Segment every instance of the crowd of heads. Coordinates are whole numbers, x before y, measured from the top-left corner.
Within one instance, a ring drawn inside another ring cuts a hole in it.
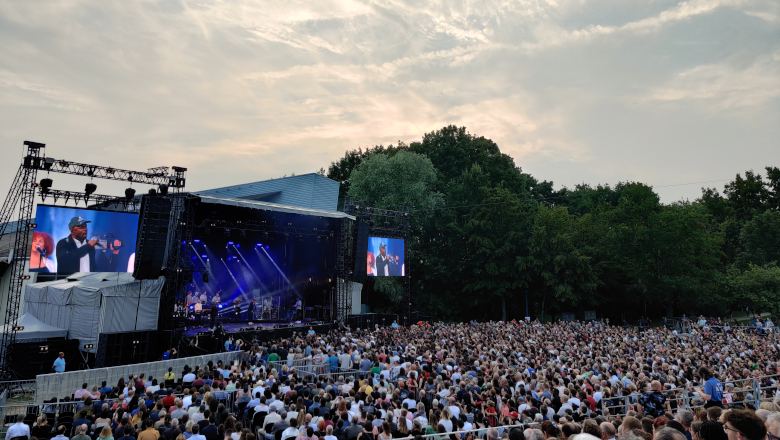
[[[780,400],[775,402],[780,345],[774,333],[728,330],[709,325],[692,324],[684,332],[662,327],[646,328],[617,327],[596,321],[587,323],[492,322],[410,326],[364,330],[335,329],[326,334],[306,333],[271,342],[246,341],[243,360],[226,366],[220,362],[185,367],[183,371],[170,373],[183,381],[167,386],[143,375],[89,392],[84,384],[80,406],[88,410],[87,419],[108,421],[111,428],[121,427],[136,436],[145,429],[156,430],[168,440],[181,440],[208,432],[207,440],[253,440],[257,435],[272,439],[373,440],[431,435],[438,440],[469,438],[535,440],[595,437],[605,440],[759,440],[780,435]],[[701,387],[712,377],[724,386],[718,402],[710,402]]]

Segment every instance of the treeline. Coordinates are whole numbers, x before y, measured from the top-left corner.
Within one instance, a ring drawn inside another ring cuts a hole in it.
[[[396,209],[409,205],[413,212],[411,236],[407,243],[407,266],[412,278],[412,308],[445,320],[493,319],[522,319],[527,313],[536,317],[574,313],[581,318],[583,310],[597,310],[599,317],[632,321],[642,316],[658,317],[685,314],[722,315],[747,308],[777,314],[780,304],[780,168],[767,167],[764,174],[748,171],[726,184],[722,195],[713,188],[704,188],[698,200],[663,204],[650,186],[637,182],[555,189],[552,182],[541,181],[521,170],[492,140],[467,133],[465,128],[449,126],[425,135],[420,142],[350,151],[327,169],[327,176],[341,183],[342,197],[348,194],[377,208]],[[368,279],[362,299],[376,311],[396,311],[402,296],[401,284],[395,279]]]

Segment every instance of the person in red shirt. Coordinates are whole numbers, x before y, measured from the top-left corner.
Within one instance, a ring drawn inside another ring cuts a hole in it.
[[[170,387],[167,390],[167,396],[161,399],[162,403],[163,403],[164,407],[168,408],[174,405],[175,401],[175,396],[173,395],[173,391]]]

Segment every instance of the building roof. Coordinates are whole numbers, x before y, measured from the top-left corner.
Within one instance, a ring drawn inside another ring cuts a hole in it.
[[[335,210],[323,210],[284,205],[267,202],[252,200],[223,197],[217,197],[204,195],[200,195],[201,199],[201,203],[209,203],[236,206],[263,210],[315,216],[334,218],[347,218],[355,220],[355,217],[346,214]]]
[[[339,183],[331,179],[315,173],[301,175],[243,184],[194,192],[194,194],[201,196],[208,196],[238,200],[266,202],[276,205],[290,207],[297,207],[322,211],[337,211]]]

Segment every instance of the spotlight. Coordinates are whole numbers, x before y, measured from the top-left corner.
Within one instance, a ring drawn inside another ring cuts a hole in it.
[[[40,186],[42,190],[43,193],[48,193],[53,183],[52,179],[47,178],[40,180]]]
[[[55,159],[51,158],[44,158],[43,164],[44,170],[50,170],[53,165],[55,161]]]
[[[194,305],[192,305],[188,308],[193,311],[194,311]]]
[[[390,228],[390,222],[386,222],[388,221],[384,222],[384,227],[386,228]]]
[[[87,183],[85,186],[85,192],[87,196],[91,195],[92,194],[96,191],[97,187],[94,183]]]
[[[209,257],[205,254],[204,254],[200,256],[202,257],[200,258],[206,259]]]
[[[39,352],[42,353],[48,353],[49,349],[49,347],[47,346],[39,346]]]
[[[223,307],[222,303],[221,305],[220,303],[218,306],[218,309],[222,309]]]
[[[231,261],[232,257],[228,257],[227,260],[227,261]]]
[[[134,188],[127,188],[125,191],[125,196],[127,199],[131,199],[134,198],[136,191]]]
[[[234,245],[234,242],[233,241],[229,241],[228,244],[228,246]]]
[[[236,243],[238,244],[235,244],[235,246],[236,248],[240,248],[240,244]]]
[[[13,331],[22,331],[24,330],[24,326],[14,326],[13,329]]]
[[[262,243],[257,243],[256,246],[258,247],[262,247]]]
[[[264,249],[268,250],[269,248],[269,247],[267,244],[265,247],[264,245]]]
[[[149,190],[148,193],[151,196],[156,196],[157,194],[157,190],[153,188]]]
[[[168,194],[168,185],[163,184],[158,186],[160,195],[165,196]]]
[[[84,347],[84,349],[88,349],[87,350],[95,348],[93,344],[85,344]]]
[[[230,236],[230,232],[231,232],[229,228],[226,228],[224,231],[224,235],[226,236]]]
[[[140,343],[140,341],[138,340],[133,340],[132,343],[134,345],[139,345]]]
[[[200,243],[200,240],[198,239],[194,239],[193,242],[196,243]]]
[[[202,280],[204,283],[208,283],[209,281],[209,274],[208,272],[204,272],[202,275]]]
[[[204,233],[205,235],[209,235],[210,233],[210,228],[206,227],[205,229],[204,227]]]
[[[185,241],[182,241],[182,245],[186,245],[187,243],[186,239]]]

